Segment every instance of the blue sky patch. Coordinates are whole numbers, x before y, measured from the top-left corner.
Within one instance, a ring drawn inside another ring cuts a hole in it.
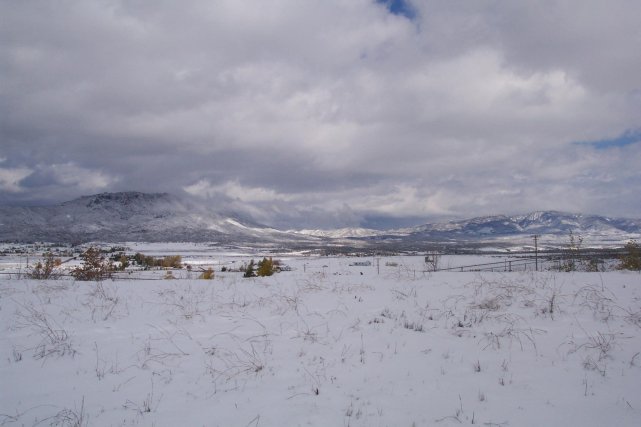
[[[376,0],[377,3],[385,5],[391,13],[396,15],[403,16],[411,20],[413,20],[416,16],[416,11],[408,1],[404,0]]]
[[[597,149],[601,150],[618,147],[621,147],[641,142],[641,129],[634,130],[627,130],[622,134],[617,137],[613,138],[591,141],[578,142],[578,144],[585,144],[590,145]]]

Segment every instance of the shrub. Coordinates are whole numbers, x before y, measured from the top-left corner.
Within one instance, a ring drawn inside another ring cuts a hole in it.
[[[110,260],[105,259],[99,248],[91,247],[80,256],[83,260],[83,265],[72,270],[72,275],[76,280],[87,281],[99,281],[104,279],[110,277],[113,271],[113,266]]]
[[[55,270],[55,268],[61,265],[61,260],[55,258],[51,252],[44,253],[44,262],[38,262],[27,274],[28,278],[40,280],[54,279],[58,277],[58,275]]]
[[[182,268],[182,259],[180,255],[165,256],[164,258],[159,259],[152,256],[147,256],[141,253],[136,253],[134,256],[134,261],[139,265],[147,269],[155,267],[172,268]]]
[[[150,256],[147,256],[141,253],[137,253],[134,255],[134,259],[135,263],[147,269],[156,265],[156,259]]]
[[[134,255],[133,260],[135,263],[136,264],[142,266],[144,265],[145,255],[139,252]]]
[[[571,230],[568,237],[568,242],[567,247],[565,251],[565,259],[560,268],[561,271],[570,272],[577,271],[581,253],[581,247],[583,242],[583,238],[579,235],[575,235]]]
[[[120,270],[124,271],[129,265],[129,260],[127,256],[123,254],[119,257],[118,261],[120,262]]]
[[[634,270],[641,271],[641,249],[640,244],[633,240],[631,240],[625,245],[626,254],[621,257],[621,261],[618,267],[620,269]]]
[[[199,277],[199,279],[208,280],[210,280],[214,279],[214,271],[211,267],[201,273]]]
[[[599,266],[603,264],[603,261],[596,258],[590,258],[587,263],[586,267],[586,271],[591,272],[598,272],[599,270]]]
[[[176,268],[180,269],[182,266],[182,259],[180,255],[174,255],[172,256],[166,256],[161,260],[159,260],[162,267],[167,268]]]

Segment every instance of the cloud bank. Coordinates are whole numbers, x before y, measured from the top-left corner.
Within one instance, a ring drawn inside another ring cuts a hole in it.
[[[114,1],[84,0],[19,2],[0,0],[2,19],[0,31],[0,204],[53,203],[93,192],[134,190],[185,193],[207,200],[215,208],[239,210],[265,223],[285,228],[350,226],[367,223],[371,219],[450,217],[553,209],[638,217],[641,210],[641,143],[598,145],[641,130],[641,3],[633,1],[525,1],[515,4],[493,1],[258,0]]]

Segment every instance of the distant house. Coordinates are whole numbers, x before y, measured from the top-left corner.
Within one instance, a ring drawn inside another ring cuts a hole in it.
[[[370,266],[372,265],[371,261],[360,261],[352,263],[351,262],[350,266]]]

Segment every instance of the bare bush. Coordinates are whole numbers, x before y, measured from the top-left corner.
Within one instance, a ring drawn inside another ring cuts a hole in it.
[[[633,325],[641,328],[641,309],[634,311],[631,309],[623,309],[624,313],[624,320]]]
[[[24,311],[17,311],[17,317],[19,320],[18,327],[23,328],[31,328],[40,339],[39,343],[33,348],[34,352],[33,357],[36,359],[43,359],[53,355],[60,356],[69,355],[74,356],[77,352],[72,346],[71,338],[67,331],[59,326],[44,310],[39,310],[30,304],[20,305]]]
[[[583,359],[582,364],[583,368],[587,370],[594,371],[598,372],[600,375],[605,377],[607,372],[607,367],[606,363],[602,360],[595,360],[589,355]]]
[[[421,323],[415,322],[410,322],[406,320],[403,324],[403,328],[411,330],[418,332],[422,332],[424,331],[424,327]]]
[[[101,282],[97,282],[95,287],[89,294],[89,299],[84,305],[91,309],[92,318],[95,322],[97,315],[104,321],[108,319],[112,316],[120,301],[120,299],[115,288],[106,286]]]
[[[541,314],[548,314],[553,321],[556,315],[561,311],[560,306],[565,301],[566,295],[562,293],[562,285],[557,285],[556,283],[550,284],[544,281],[542,285],[542,295],[539,294],[538,298],[542,305],[539,309]]]
[[[599,289],[592,286],[584,286],[575,293],[574,299],[580,306],[589,310],[593,313],[595,317],[607,322],[614,314],[616,307],[613,294],[605,289]]]
[[[585,369],[599,372],[602,376],[606,376],[607,360],[611,359],[611,353],[617,345],[617,336],[613,333],[606,333],[598,331],[593,334],[587,332],[579,325],[585,336],[585,340],[577,342],[572,336],[567,342],[570,347],[569,354],[584,350],[589,353],[583,359],[582,364]]]
[[[581,262],[581,253],[583,238],[581,235],[576,235],[571,231],[570,231],[564,255],[564,259],[562,263],[559,268],[561,271],[570,272],[575,271],[578,269]]]
[[[185,287],[180,286],[170,289],[159,291],[158,296],[162,298],[161,304],[165,305],[171,308],[174,313],[185,319],[191,319],[196,317],[203,316],[207,311],[211,312],[211,295],[208,297],[204,288],[193,288],[190,284]]]
[[[145,413],[149,413],[155,410],[160,402],[158,399],[156,402],[154,395],[154,384],[152,378],[151,385],[151,390],[146,396],[141,403],[136,403],[128,399],[126,401],[123,405],[123,408],[136,411],[140,415],[144,415]]]
[[[223,365],[219,367],[211,359],[206,365],[206,369],[215,381],[222,379],[228,381],[233,379],[240,375],[256,375],[265,369],[265,363],[262,355],[257,352],[252,342],[249,349],[240,348],[238,351],[234,351],[218,348],[214,357]]]
[[[479,343],[485,343],[484,350],[490,347],[497,350],[502,348],[502,341],[506,341],[510,346],[514,343],[517,343],[522,351],[524,350],[524,342],[529,343],[538,355],[538,352],[535,339],[534,340],[535,335],[546,333],[542,330],[529,328],[519,328],[512,325],[506,325],[501,331],[484,333],[484,336]]]
[[[36,424],[38,425],[44,422],[48,422],[50,426],[61,427],[84,427],[88,425],[88,418],[84,408],[84,396],[79,409],[73,409],[66,408],[60,411],[52,417],[47,418]]]
[[[44,254],[44,259],[42,262],[38,262],[26,273],[28,278],[38,280],[43,280],[56,279],[60,277],[60,273],[56,270],[61,264],[61,260],[57,258],[54,258],[53,254],[49,252]]]
[[[616,343],[616,339],[615,334],[611,333],[604,333],[597,331],[596,334],[587,334],[588,342],[583,345],[587,348],[597,350],[598,354],[598,359],[601,360],[610,357],[610,353]]]

